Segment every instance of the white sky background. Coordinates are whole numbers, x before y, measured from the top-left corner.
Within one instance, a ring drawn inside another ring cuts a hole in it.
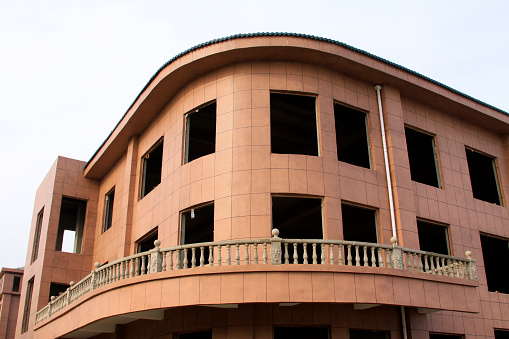
[[[0,0],[0,267],[21,267],[25,262],[36,190],[58,155],[88,161],[156,70],[176,54],[205,41],[238,33],[277,31],[311,34],[340,41],[369,52],[411,69],[494,106],[509,112],[508,80],[509,30],[509,1],[296,1],[178,1],[54,1]]]

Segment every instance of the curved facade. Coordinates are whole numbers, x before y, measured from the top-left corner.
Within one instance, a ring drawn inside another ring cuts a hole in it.
[[[448,334],[468,338],[493,338],[509,328],[509,299],[498,270],[487,259],[507,254],[488,250],[507,243],[509,215],[506,204],[508,114],[404,68],[334,41],[289,34],[235,36],[201,45],[174,58],[157,72],[88,163],[59,157],[38,191],[23,285],[25,291],[33,289],[31,303],[23,292],[16,336],[43,338],[174,338],[208,337],[217,338],[281,338],[300,333],[319,338],[426,338]],[[161,244],[154,250],[154,239]]]

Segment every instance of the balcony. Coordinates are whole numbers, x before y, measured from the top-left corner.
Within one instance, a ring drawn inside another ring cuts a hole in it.
[[[96,268],[78,283],[74,284],[38,312],[36,316],[36,331],[50,324],[55,320],[97,297],[127,286],[160,281],[160,299],[150,305],[149,286],[138,299],[143,303],[140,307],[129,303],[125,313],[121,310],[103,313],[100,309],[87,320],[83,319],[82,332],[110,317],[109,325],[123,323],[148,316],[153,317],[155,312],[174,306],[196,305],[214,307],[236,307],[239,303],[252,302],[276,302],[287,304],[306,302],[329,302],[352,303],[359,309],[383,305],[400,305],[418,308],[421,312],[432,312],[440,310],[451,310],[463,312],[478,312],[479,306],[472,297],[476,292],[477,280],[476,262],[468,251],[465,258],[444,255],[405,248],[396,245],[397,239],[391,238],[392,245],[336,240],[308,239],[283,239],[279,237],[279,231],[274,229],[272,238],[212,242],[160,248],[160,242],[156,240],[154,249],[117,260],[101,267],[96,262]],[[229,287],[219,279],[203,279],[218,274],[233,275],[243,274],[242,286],[233,284]],[[278,283],[283,273],[289,286],[296,280],[301,286],[296,290]],[[402,286],[409,291],[409,300],[397,299]],[[175,292],[166,282],[184,278]],[[320,285],[303,276],[312,274],[323,281]],[[194,291],[207,290],[201,299]],[[267,293],[250,293],[259,288]],[[172,301],[168,295],[177,296]],[[200,276],[201,280],[189,281]],[[133,298],[137,293],[129,291]]]

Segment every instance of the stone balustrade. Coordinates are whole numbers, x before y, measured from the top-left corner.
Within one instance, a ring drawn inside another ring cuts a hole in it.
[[[397,245],[397,238],[391,238],[392,245],[340,240],[312,239],[283,239],[279,237],[279,231],[274,229],[272,239],[255,239],[224,241],[182,245],[160,249],[160,240],[155,240],[155,249],[123,258],[102,266],[98,263],[95,264],[95,269],[78,283],[71,282],[71,286],[64,293],[57,297],[52,297],[48,304],[36,313],[36,325],[92,290],[118,281],[138,276],[160,272],[204,267],[242,265],[290,265],[294,264],[364,266],[376,268],[398,269],[472,280],[477,280],[476,260],[472,259],[470,250],[466,252],[467,258],[463,258],[404,248]]]

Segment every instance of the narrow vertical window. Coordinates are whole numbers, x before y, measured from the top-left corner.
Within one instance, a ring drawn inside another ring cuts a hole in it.
[[[114,202],[115,188],[114,186],[105,196],[104,214],[103,231],[104,232],[108,230],[112,225],[112,218]]]
[[[341,205],[342,211],[343,234],[344,240],[373,243],[378,243],[377,229],[376,210],[342,203]],[[367,252],[367,258],[364,257],[364,253],[360,252],[360,258],[361,262],[367,260],[372,265],[379,266],[378,258],[375,258],[375,263],[373,263],[371,255]]]
[[[467,148],[466,150],[466,154],[472,189],[474,198],[498,205],[501,205],[501,198],[499,186],[496,173],[495,160],[493,157],[472,150]]]
[[[28,331],[30,316],[32,300],[34,277],[33,277],[28,281],[27,286],[25,298],[25,303],[23,311],[23,316],[22,320],[21,333],[24,333]]]
[[[161,138],[143,157],[142,160],[142,171],[141,194],[140,199],[144,197],[152,191],[156,187],[161,183],[162,171],[163,142]]]
[[[316,98],[311,96],[296,95],[276,93],[270,93],[270,111],[271,133],[271,149],[272,153],[287,154],[299,154],[319,156],[318,143],[317,121],[316,106]]]
[[[62,199],[57,237],[55,250],[65,252],[81,254],[82,252],[82,242],[84,229],[86,209],[86,201],[64,197]]]
[[[206,155],[211,154],[215,152],[216,126],[216,115],[217,107],[216,102],[214,102],[185,115],[185,134],[184,157],[184,163],[187,163]]]
[[[338,156],[338,160],[344,162],[361,167],[370,168],[370,158],[369,143],[367,123],[367,117],[366,113],[354,109],[335,103],[334,106],[334,111],[336,134],[336,139]]]
[[[405,134],[407,146],[409,161],[411,177],[412,180],[420,183],[440,188],[441,181],[437,158],[435,140],[434,136],[416,130],[405,126]]]
[[[507,270],[500,264],[509,262],[509,240],[481,234],[480,237],[484,262],[484,266],[488,289],[488,291],[509,294],[509,285],[507,282]]]
[[[34,233],[34,238],[32,251],[31,262],[32,264],[38,257],[39,246],[41,231],[43,218],[44,210],[44,206],[39,213],[38,212],[36,223],[36,227]]]
[[[14,292],[18,292],[20,291],[20,287],[21,277],[19,276],[14,276],[13,278],[13,282],[12,291]]]

